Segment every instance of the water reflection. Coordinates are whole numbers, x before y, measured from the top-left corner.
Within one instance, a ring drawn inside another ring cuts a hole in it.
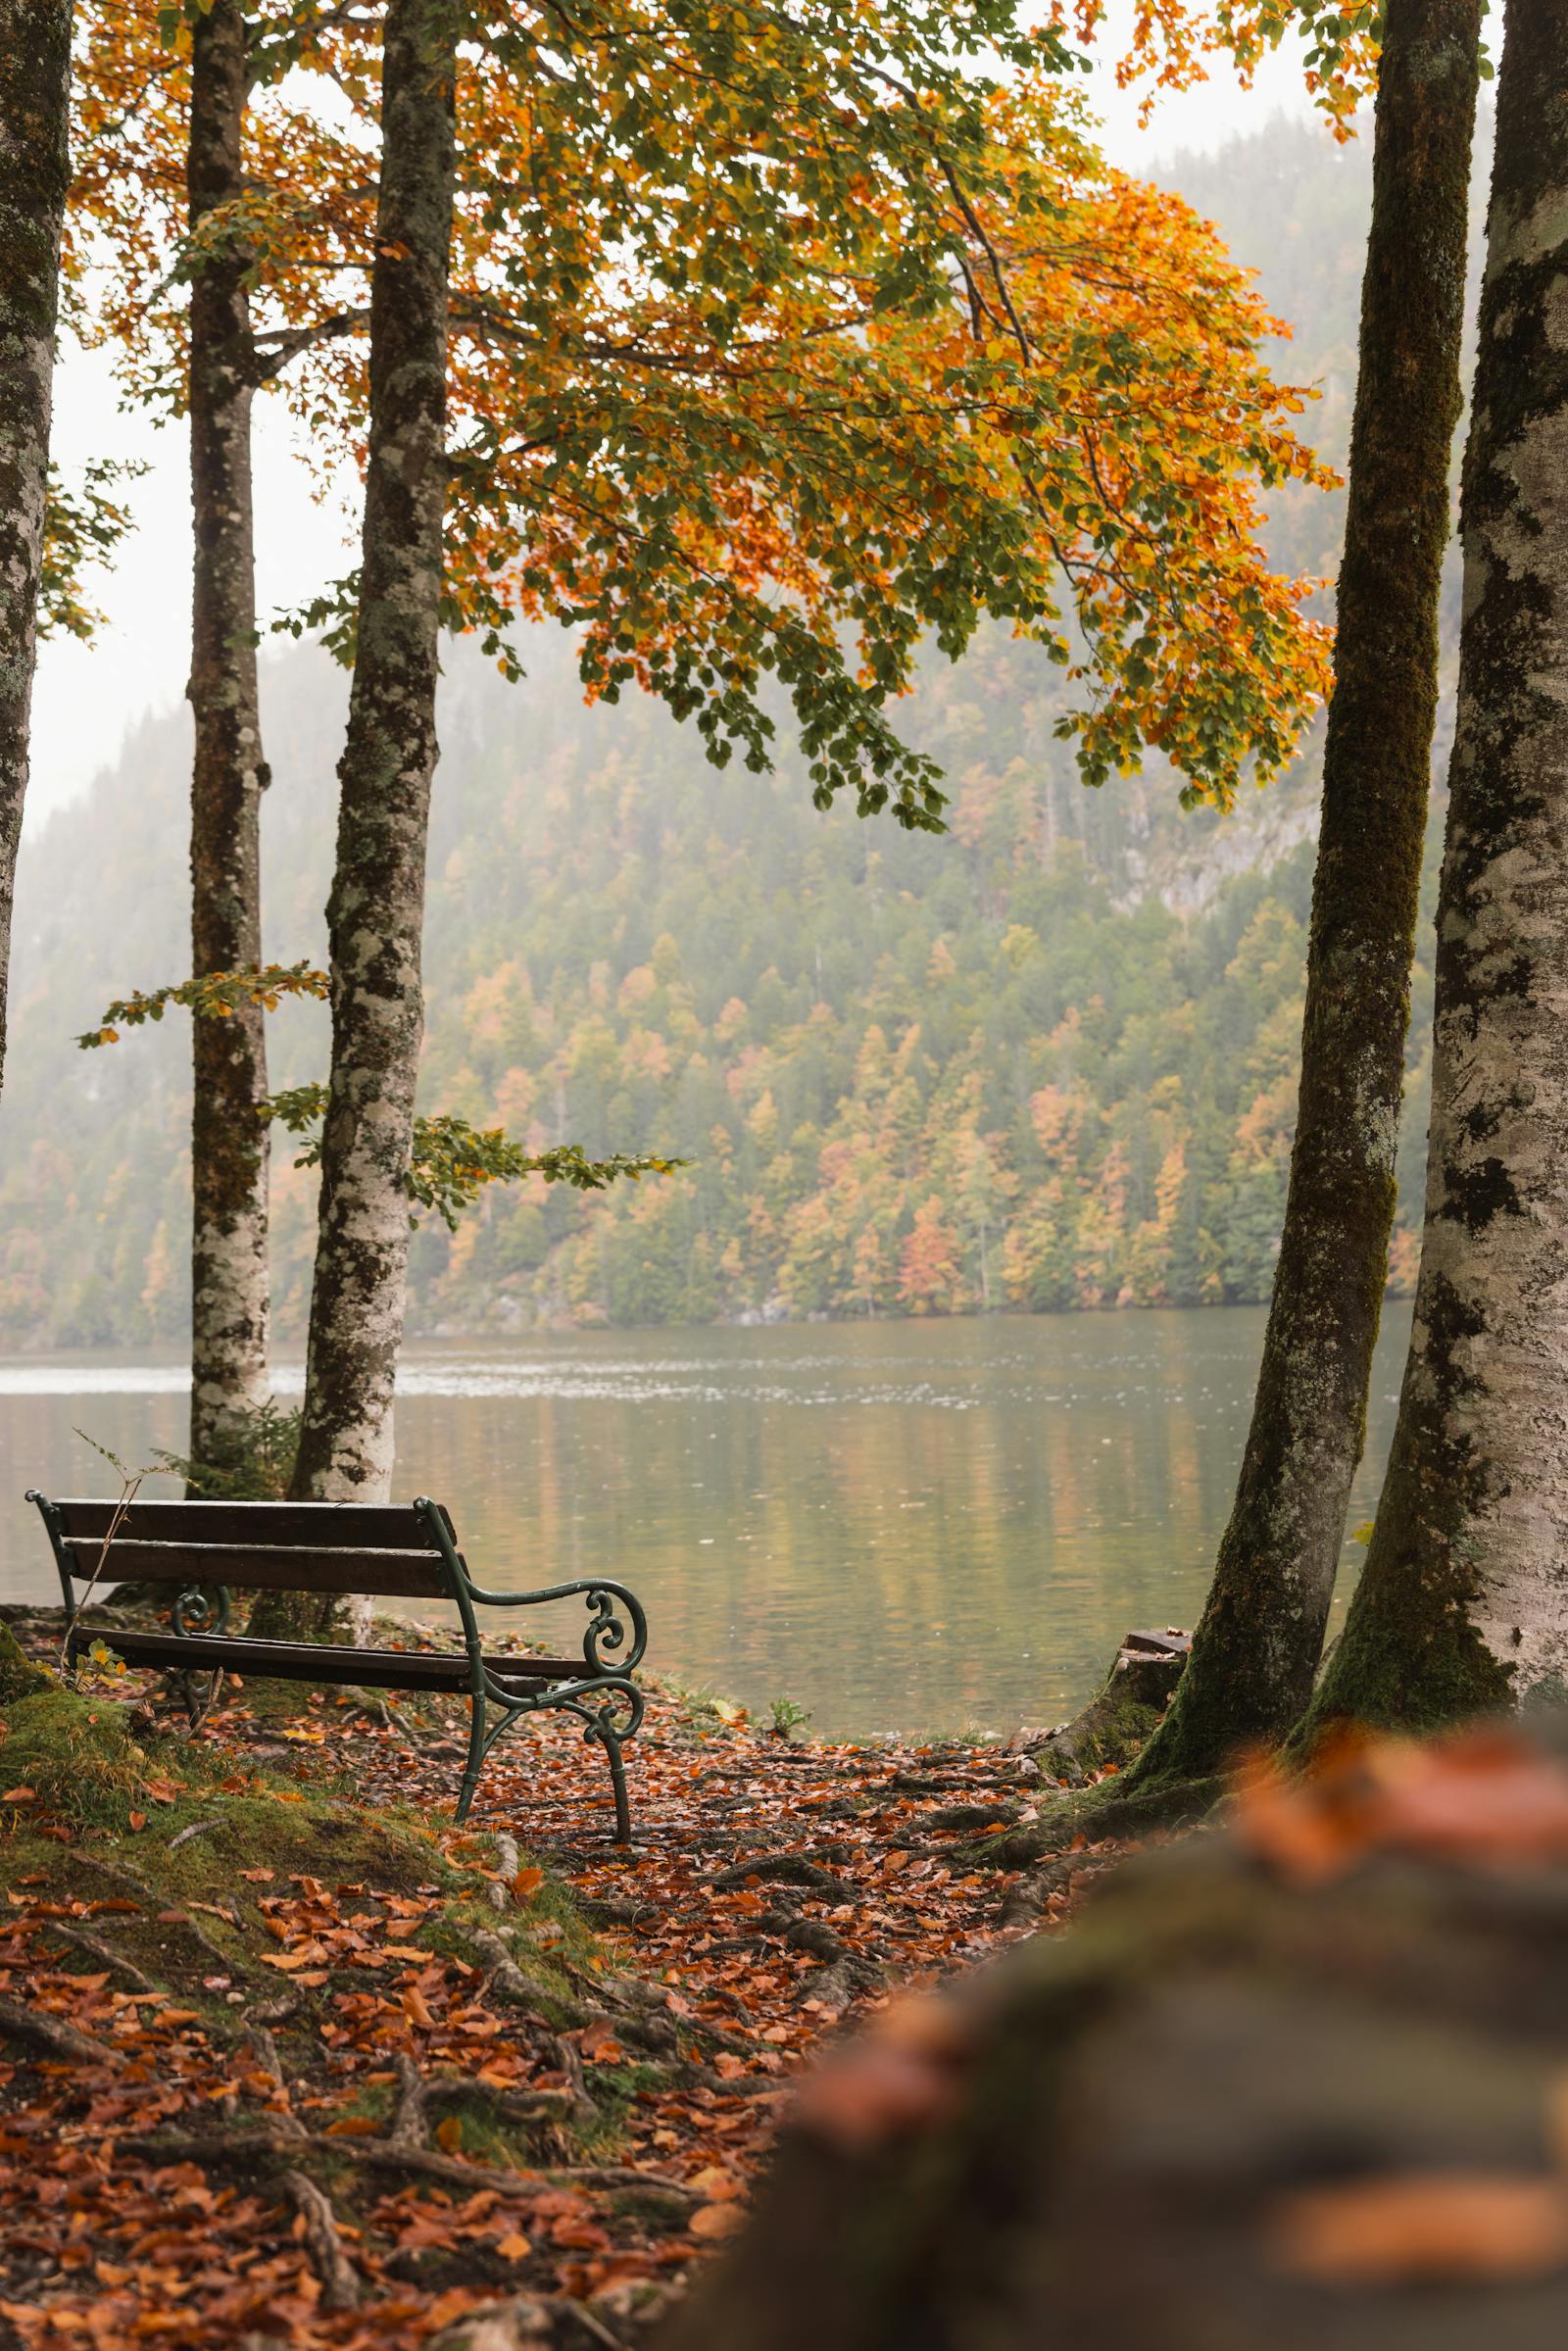
[[[634,1583],[649,1605],[656,1662],[758,1705],[787,1691],[831,1735],[1054,1720],[1082,1700],[1128,1625],[1190,1623],[1200,1605],[1235,1476],[1262,1331],[1261,1309],[546,1337],[519,1343],[443,1343],[411,1347],[400,1389],[398,1493],[431,1492],[450,1503],[477,1574],[512,1587],[610,1572]],[[114,1492],[114,1470],[72,1432],[74,1425],[137,1463],[182,1441],[183,1366],[146,1356],[0,1362],[1,1592],[44,1597],[52,1583],[40,1529],[18,1497],[27,1484],[74,1492]],[[1368,1451],[1350,1523],[1372,1512],[1409,1319],[1391,1308],[1379,1348]]]

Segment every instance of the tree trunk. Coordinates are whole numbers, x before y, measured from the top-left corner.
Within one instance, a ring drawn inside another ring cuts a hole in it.
[[[655,2351],[1546,2351],[1568,2332],[1568,2242],[1562,2129],[1550,2101],[1568,2056],[1562,1979],[1568,1772],[1549,1758],[1501,1760],[1492,1739],[1479,1755],[1402,1757],[1348,1810],[1298,1803],[1295,1847],[1255,1813],[1242,1837],[1213,1836],[1124,1867],[1066,1935],[1039,1936],[937,2001],[900,2002],[802,2084],[744,2233],[696,2277]],[[432,2351],[492,2351],[543,2341],[501,2309],[461,2318]]]
[[[370,321],[370,424],[356,663],[341,784],[336,871],[329,905],[332,1038],[330,1092],[323,1131],[319,1220],[311,1313],[304,1427],[293,1492],[301,1497],[373,1500],[387,1495],[393,1460],[393,1385],[404,1317],[410,1204],[407,1190],[422,1015],[420,953],[428,809],[436,757],[435,710],[445,473],[445,366],[454,159],[454,37],[442,0],[392,0],[386,22],[382,107],[383,142]]]
[[[1447,834],[1439,902],[1433,1089],[1422,1262],[1395,1441],[1366,1567],[1313,1713],[1420,1725],[1562,1690],[1568,1676],[1568,1230],[1562,1170],[1568,1144],[1568,52],[1562,8],[1551,0],[1508,0],[1474,405],[1463,489],[1464,613]]]
[[[62,222],[69,182],[70,0],[0,0],[0,1079],[5,1069],[7,982],[17,861],[27,777],[37,604],[42,561]]]
[[[193,279],[190,315],[190,408],[194,569],[190,698],[195,723],[191,845],[193,975],[232,970],[261,962],[259,812],[268,774],[262,757],[255,631],[254,549],[250,432],[254,363],[246,276],[250,255],[236,243],[207,261]],[[223,1465],[268,1393],[268,1132],[256,1109],[268,1092],[264,1011],[247,1004],[228,1017],[193,1019],[191,1460]],[[243,193],[242,137],[250,84],[245,24],[239,0],[218,0],[193,25],[188,179],[190,227]]]
[[[1388,0],[1376,103],[1372,216],[1362,296],[1359,365],[1308,962],[1299,1102],[1284,1231],[1250,1428],[1237,1491],[1190,1663],[1167,1715],[1136,1770],[1137,1782],[1212,1774],[1238,1742],[1281,1739],[1307,1704],[1336,1580],[1351,1482],[1364,1445],[1366,1397],[1386,1278],[1416,911],[1437,697],[1439,574],[1448,531],[1450,443],[1459,409],[1470,161],[1478,73],[1477,0]]]

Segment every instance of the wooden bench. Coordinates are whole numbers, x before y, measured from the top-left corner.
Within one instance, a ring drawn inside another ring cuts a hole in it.
[[[470,1735],[456,1818],[466,1820],[489,1749],[521,1718],[549,1707],[577,1714],[608,1755],[619,1842],[630,1838],[622,1746],[641,1725],[645,1701],[630,1678],[646,1645],[646,1619],[635,1595],[617,1583],[593,1578],[527,1592],[490,1591],[472,1582],[447,1511],[423,1496],[410,1505],[133,1500],[114,1527],[120,1504],[96,1499],[53,1499],[29,1491],[48,1531],[64,1593],[70,1658],[99,1640],[130,1664],[423,1693],[467,1693],[471,1703]],[[232,1588],[455,1602],[465,1649],[445,1654],[256,1640],[227,1632]],[[474,1609],[527,1607],[581,1595],[590,1615],[579,1657],[486,1654]],[[152,1632],[82,1623],[87,1594],[110,1584],[173,1586],[171,1632]]]

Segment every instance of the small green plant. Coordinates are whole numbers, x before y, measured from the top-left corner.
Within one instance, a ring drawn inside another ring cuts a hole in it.
[[[799,1705],[787,1695],[778,1695],[770,1701],[769,1736],[785,1740],[791,1739],[798,1728],[811,1719],[811,1710]]]
[[[221,1462],[203,1462],[162,1449],[156,1454],[160,1466],[185,1481],[188,1498],[208,1500],[270,1500],[287,1498],[304,1415],[300,1406],[286,1407],[270,1396],[252,1412],[231,1418]]]

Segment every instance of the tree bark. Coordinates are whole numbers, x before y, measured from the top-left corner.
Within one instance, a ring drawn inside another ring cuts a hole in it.
[[[1279,1740],[1309,1698],[1336,1579],[1351,1482],[1364,1445],[1367,1389],[1386,1278],[1416,911],[1438,686],[1438,607],[1442,559],[1449,528],[1449,450],[1459,409],[1470,163],[1478,75],[1477,0],[1388,0],[1376,102],[1372,215],[1362,297],[1358,376],[1308,961],[1298,1113],[1286,1216],[1252,1417],[1237,1492],[1190,1662],[1166,1717],[1135,1769],[1135,1782],[1212,1774],[1239,1742]]]
[[[236,241],[207,259],[193,279],[190,314],[190,446],[194,553],[190,699],[196,727],[191,808],[192,974],[236,970],[261,962],[259,816],[268,774],[262,756],[256,651],[251,430],[254,362],[246,274],[251,255]],[[247,1004],[228,1017],[193,1019],[191,1460],[222,1465],[269,1392],[268,1132],[256,1109],[268,1091],[264,1010]],[[250,85],[245,20],[238,0],[218,0],[193,25],[187,188],[191,229],[243,193],[242,138]]]
[[[1417,1725],[1560,1692],[1568,1679],[1568,1230],[1562,1173],[1568,1139],[1568,39],[1557,0],[1510,0],[1506,10],[1474,407],[1463,483],[1464,612],[1447,833],[1439,903],[1433,1088],[1422,1261],[1394,1446],[1363,1577],[1313,1712]]]
[[[62,224],[69,178],[69,105],[72,10],[68,0],[0,0],[0,1079],[4,1074],[7,984],[17,860],[27,779],[37,607],[43,549]]]
[[[454,156],[455,38],[443,0],[391,0],[386,22],[382,97],[383,145],[370,318],[370,420],[356,663],[341,783],[336,871],[328,908],[332,1021],[330,1092],[323,1132],[319,1219],[311,1314],[304,1425],[294,1491],[299,1497],[376,1500],[388,1494],[393,1456],[393,1385],[404,1317],[410,1202],[404,1184],[410,1160],[422,1012],[420,951],[430,788],[437,756],[435,709],[445,477],[445,380]]]

